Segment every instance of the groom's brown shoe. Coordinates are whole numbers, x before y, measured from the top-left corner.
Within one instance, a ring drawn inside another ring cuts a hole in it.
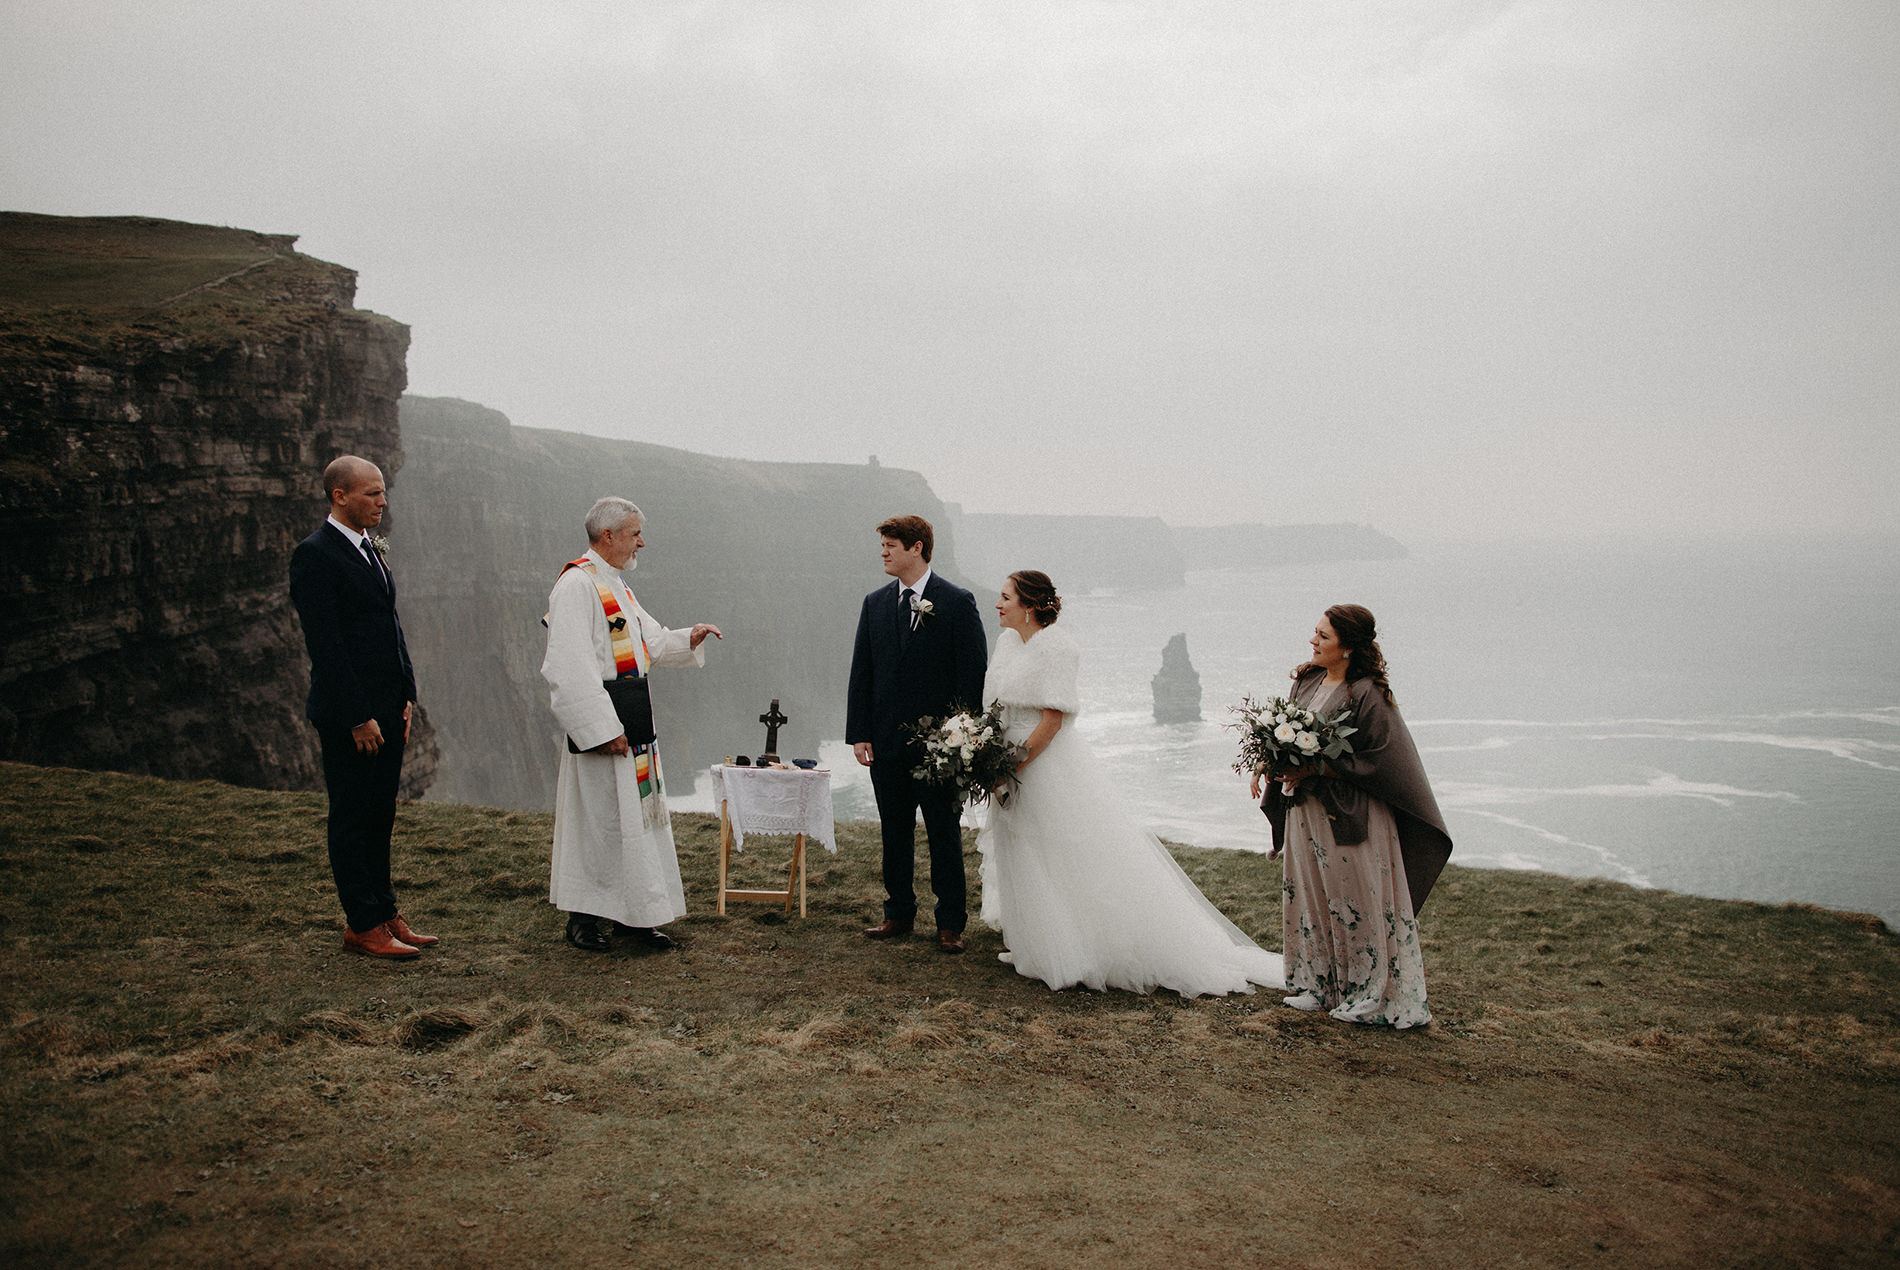
[[[397,939],[418,949],[431,947],[441,942],[439,937],[418,933],[411,928],[399,912],[388,921],[387,927]]]
[[[885,940],[910,936],[913,931],[913,922],[887,918],[877,925],[863,931],[864,938],[876,940]]]
[[[345,949],[373,956],[398,959],[407,959],[416,957],[420,954],[417,948],[396,938],[390,931],[388,923],[382,923],[361,934],[346,928],[344,940]]]
[[[964,939],[962,933],[941,928],[937,933],[937,943],[940,951],[954,954],[964,952]]]

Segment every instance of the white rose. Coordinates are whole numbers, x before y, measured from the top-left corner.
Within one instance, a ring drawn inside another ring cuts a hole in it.
[[[1312,755],[1320,749],[1320,742],[1317,736],[1309,732],[1303,732],[1298,734],[1295,744],[1303,754]]]
[[[1297,734],[1295,729],[1290,723],[1280,722],[1273,730],[1272,734],[1275,740],[1283,744],[1289,744],[1293,742]]]

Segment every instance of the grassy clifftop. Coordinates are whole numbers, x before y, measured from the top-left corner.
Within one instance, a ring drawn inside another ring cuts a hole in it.
[[[74,355],[145,342],[178,341],[201,345],[278,333],[301,320],[300,309],[334,310],[354,303],[355,272],[294,251],[296,237],[141,217],[63,217],[0,211],[0,329],[8,348],[0,367],[17,371],[39,359],[61,366]]]
[[[749,905],[723,920],[710,912],[715,823],[676,817],[691,907],[680,953],[591,957],[564,948],[545,893],[548,817],[458,805],[410,804],[399,815],[398,884],[414,923],[446,941],[415,965],[345,957],[323,854],[322,798],[0,764],[0,1105],[8,1138],[0,1182],[0,1252],[10,1264],[355,1263],[372,1244],[409,1264],[575,1261],[856,1265],[896,1259],[1008,1265],[1174,1264],[1219,1258],[1240,1264],[1889,1264],[1900,1242],[1900,940],[1874,920],[1806,908],[1718,902],[1534,874],[1449,869],[1423,921],[1435,1026],[1412,1035],[1353,1029],[1254,997],[1214,1001],[1046,990],[996,963],[997,938],[977,925],[965,957],[858,939],[879,898],[874,825],[842,825],[839,855],[817,854],[805,921]],[[1224,911],[1277,947],[1278,867],[1262,857],[1181,849],[1183,864]],[[784,856],[772,839],[755,839],[743,866],[761,883]]]

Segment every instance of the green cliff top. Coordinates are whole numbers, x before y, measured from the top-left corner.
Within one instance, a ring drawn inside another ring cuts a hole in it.
[[[355,272],[294,251],[295,237],[140,217],[63,217],[0,211],[0,333],[8,350],[0,369],[38,362],[64,363],[114,345],[175,343],[201,345],[268,337],[353,306]]]

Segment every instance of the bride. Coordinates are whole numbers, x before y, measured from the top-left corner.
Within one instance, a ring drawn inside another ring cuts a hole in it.
[[[1003,629],[985,681],[985,700],[1003,702],[1008,737],[1028,751],[1017,769],[1019,784],[1005,802],[994,798],[977,846],[981,852],[982,920],[999,930],[1009,951],[1000,955],[1020,973],[1060,990],[1075,984],[1148,993],[1161,986],[1187,996],[1253,991],[1251,986],[1284,987],[1282,956],[1260,949],[1202,895],[1155,836],[1133,822],[1089,748],[1070,725],[1078,708],[1076,642],[1054,626],[1061,604],[1050,578],[1038,571],[1018,571],[1005,582],[996,607]]]

